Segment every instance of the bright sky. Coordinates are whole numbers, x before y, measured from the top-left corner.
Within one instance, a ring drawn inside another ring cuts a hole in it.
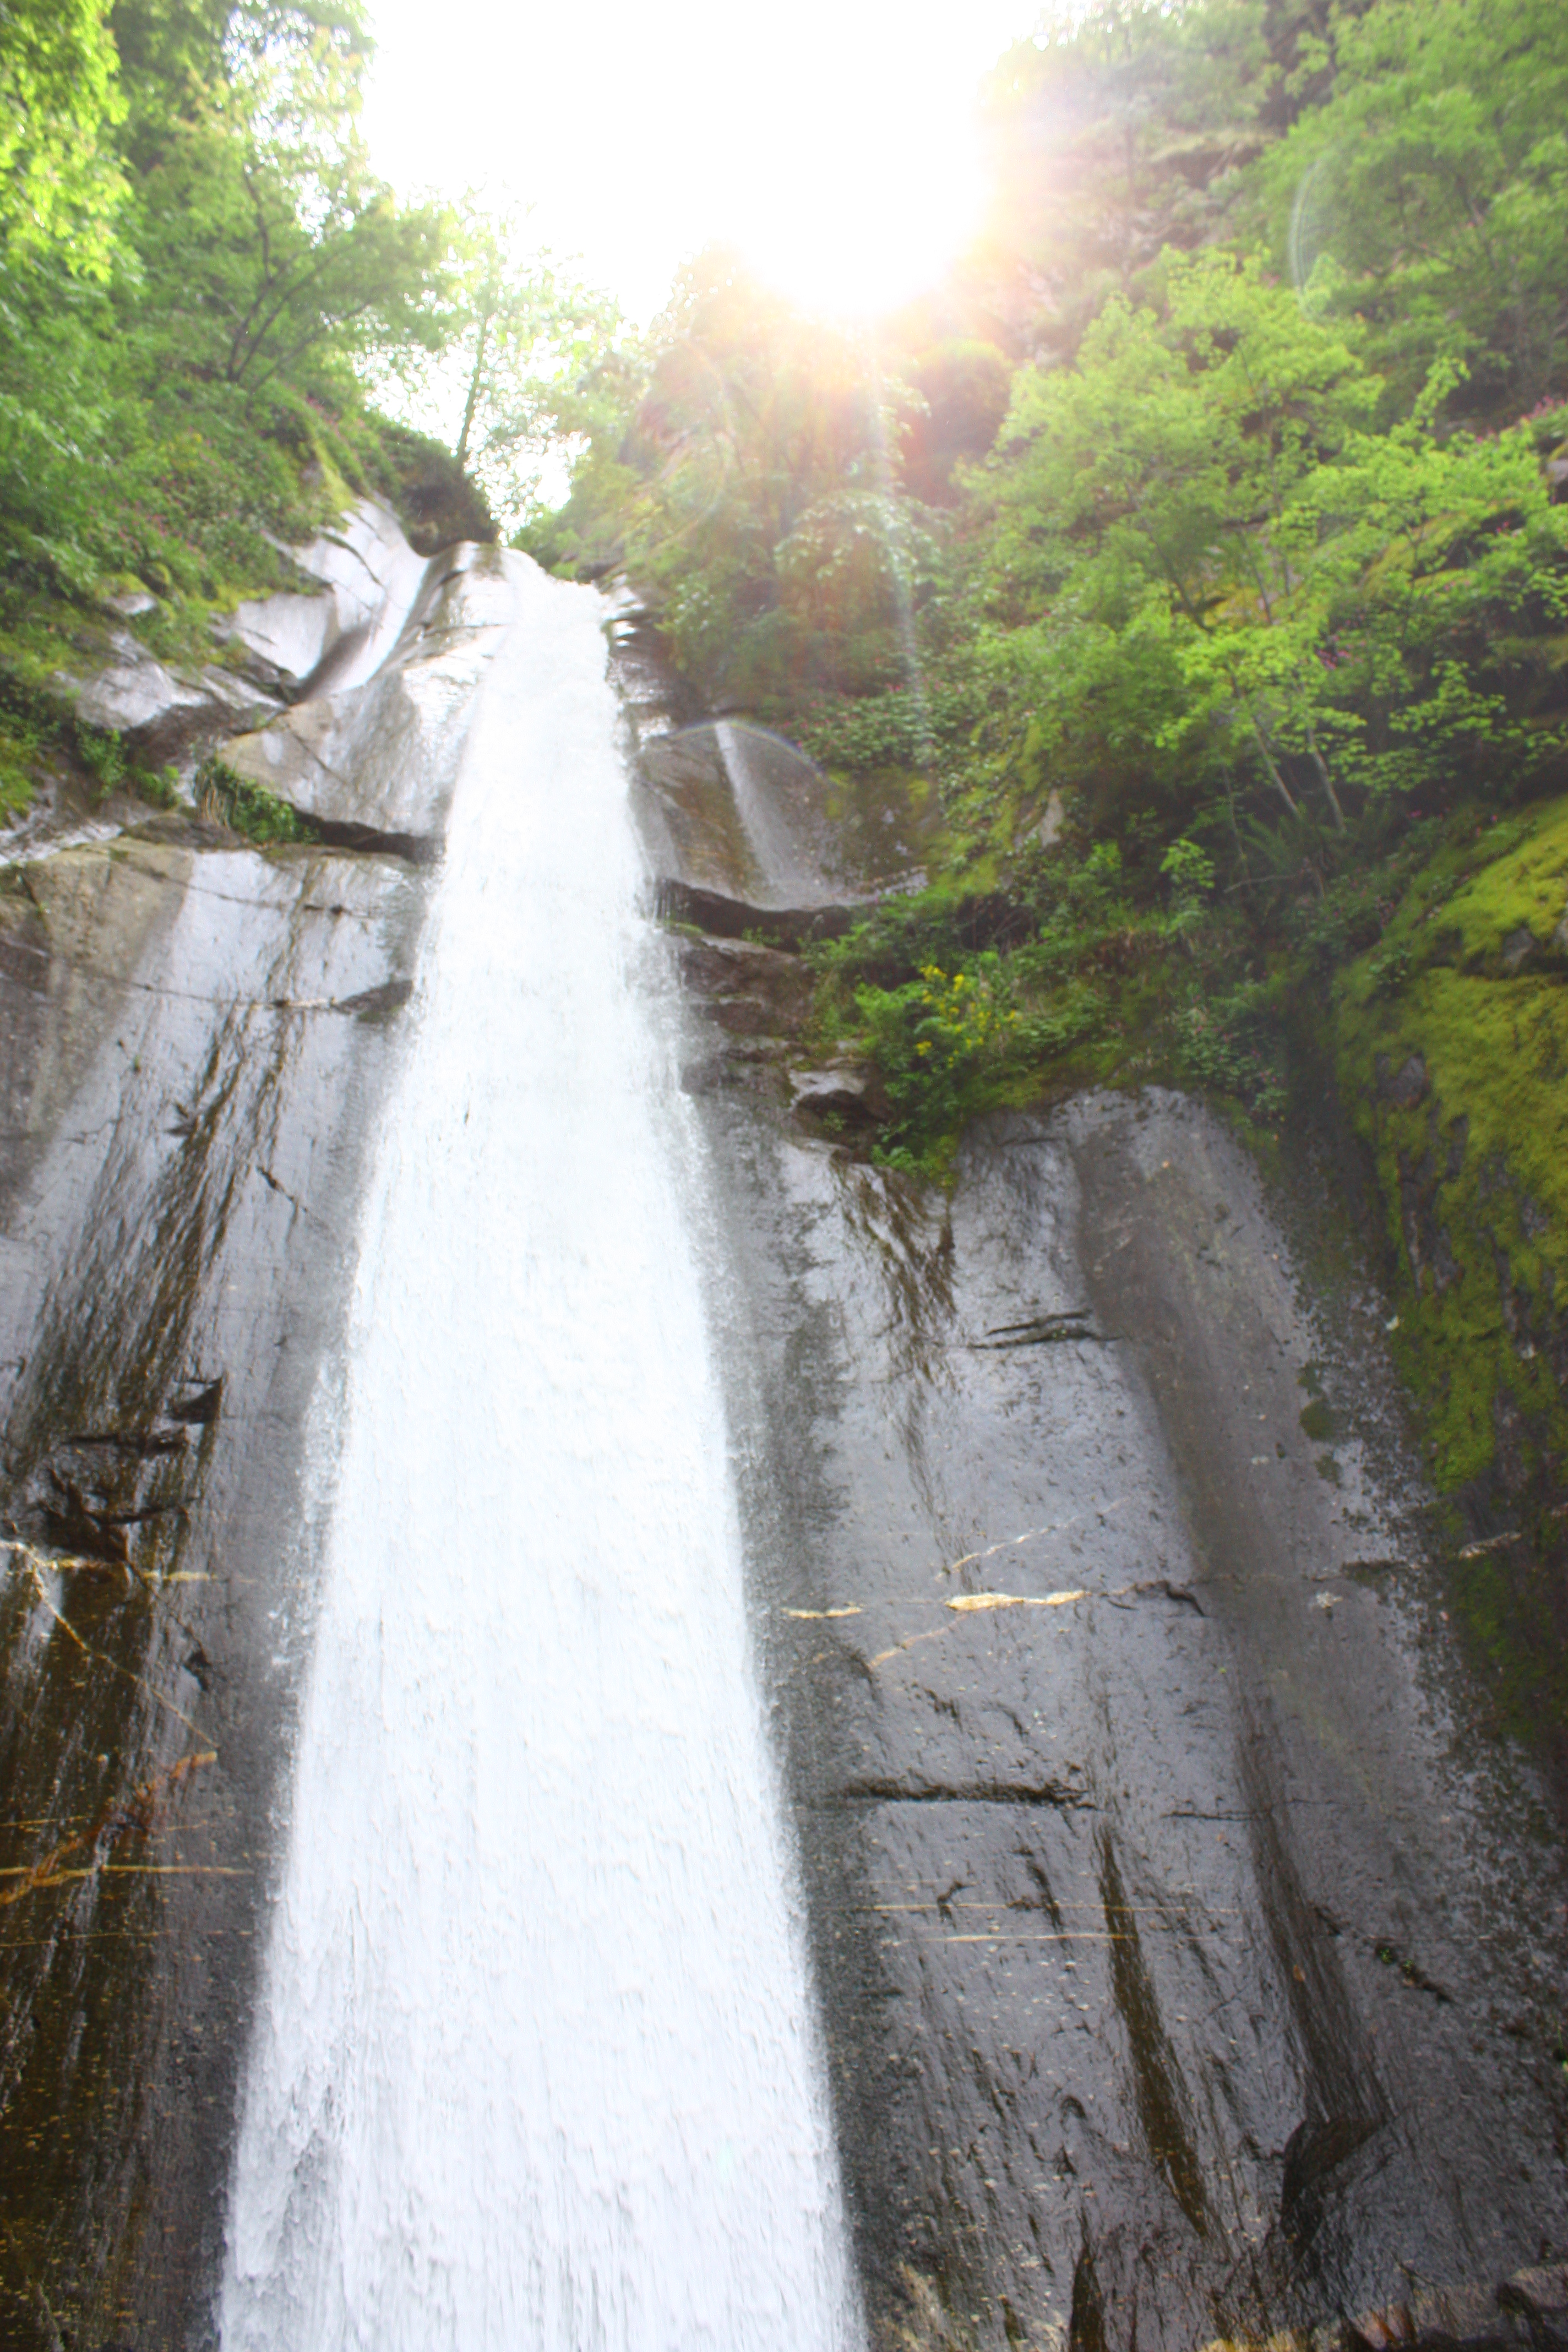
[[[540,243],[584,257],[585,278],[610,289],[632,315],[647,320],[663,304],[675,267],[710,241],[737,244],[763,274],[806,305],[849,313],[880,311],[930,283],[976,226],[981,188],[972,117],[977,82],[1012,41],[1034,27],[1039,0],[796,0],[765,8],[750,0],[372,0],[379,45],[365,119],[377,167],[405,194],[484,184],[491,194],[531,203]]]

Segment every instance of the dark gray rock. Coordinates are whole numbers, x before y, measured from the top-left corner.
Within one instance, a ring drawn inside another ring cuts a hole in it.
[[[1492,2279],[1568,2224],[1544,2056],[1509,2037],[1500,2020],[1556,1998],[1562,1868],[1524,1826],[1533,1802],[1501,1761],[1459,1750],[1419,1638],[1418,1536],[1373,1473],[1363,1425],[1331,1378],[1339,1483],[1325,1481],[1300,1418],[1307,1367],[1323,1367],[1325,1341],[1247,1157],[1205,1114],[1170,1097],[1083,1100],[1049,1118],[991,1121],[963,1149],[951,1197],[791,1139],[742,1090],[722,1087],[700,1097],[729,1182],[724,1281],[744,1350],[731,1394],[758,1401],[736,1429],[756,1595],[798,1822],[839,2140],[878,2344],[1001,2352],[1019,2344],[1183,2352],[1217,2337],[1301,2352],[1345,2352],[1338,2314],[1384,2311],[1418,2280]],[[1509,2342],[1511,2322],[1453,2297],[1420,2318],[1451,2346]]]
[[[1557,2266],[1524,2269],[1513,2274],[1498,2292],[1504,2308],[1521,2316],[1528,2328],[1531,2341],[1542,2352],[1563,2352],[1568,2346],[1568,2270]]]
[[[1413,2297],[1408,2309],[1417,2341],[1426,2352],[1517,2352],[1529,2341],[1527,2332],[1496,2292],[1487,2286],[1458,2286],[1420,2293]]]
[[[1415,1108],[1427,1093],[1429,1083],[1427,1067],[1421,1055],[1413,1055],[1407,1058],[1396,1072],[1388,1076],[1386,1064],[1380,1060],[1379,1068],[1380,1091],[1384,1098],[1397,1108],[1409,1109]]]
[[[843,1061],[815,1069],[792,1069],[789,1074],[792,1111],[796,1117],[860,1126],[875,1124],[885,1113],[886,1104],[875,1073],[864,1066]]]
[[[749,940],[796,955],[808,944],[845,937],[865,916],[871,902],[827,903],[807,907],[778,907],[734,898],[666,877],[658,884],[658,911],[663,919],[691,926],[717,939]]]

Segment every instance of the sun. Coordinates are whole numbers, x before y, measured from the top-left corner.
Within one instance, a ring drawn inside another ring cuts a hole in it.
[[[735,241],[759,276],[806,310],[854,322],[881,317],[931,285],[972,237],[979,223],[983,192],[977,162],[967,142],[953,138],[918,180],[911,176],[907,157],[868,140],[847,150],[833,168],[818,173],[806,186],[772,191],[767,201],[752,203],[736,224]]]
[[[1037,14],[1029,0],[793,0],[789,10],[735,7],[734,0],[674,0],[654,11],[642,0],[602,0],[594,10],[520,8],[514,0],[443,0],[440,40],[432,39],[428,0],[375,0],[376,55],[365,119],[374,154],[398,188],[458,190],[483,183],[532,206],[531,226],[557,252],[580,254],[585,272],[644,320],[661,308],[677,266],[711,243],[738,247],[760,274],[807,309],[848,316],[877,315],[933,281],[978,226],[982,187],[973,109],[980,78]]]

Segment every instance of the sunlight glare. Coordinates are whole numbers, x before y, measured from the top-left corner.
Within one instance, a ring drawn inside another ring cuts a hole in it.
[[[788,12],[735,8],[732,0],[674,0],[662,11],[611,0],[591,11],[510,5],[506,0],[447,0],[435,22],[427,0],[374,0],[378,48],[365,118],[378,165],[404,193],[482,184],[530,204],[540,243],[583,257],[587,273],[643,320],[663,305],[675,268],[710,242],[737,246],[761,275],[806,308],[872,315],[930,284],[977,227],[982,185],[973,114],[979,79],[1037,13],[1028,0],[973,0],[963,10],[921,0],[897,8],[887,0],[802,0]]]

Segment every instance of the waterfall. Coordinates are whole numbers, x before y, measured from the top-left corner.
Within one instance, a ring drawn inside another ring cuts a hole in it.
[[[814,905],[823,897],[824,878],[789,819],[776,792],[771,792],[758,770],[757,737],[749,728],[721,720],[714,730],[731,786],[736,812],[763,885],[764,897],[793,905]],[[801,754],[784,753],[799,770],[807,767]],[[775,742],[774,752],[785,750]]]
[[[861,2342],[790,1850],[746,1629],[737,1512],[682,1164],[691,1147],[651,971],[663,957],[637,914],[639,877],[595,599],[509,557],[518,611],[485,687],[466,756],[403,1069],[363,1220],[344,1402],[324,1448],[337,1459],[311,1662],[299,1721],[289,1834],[246,2074],[221,2300],[224,2352],[849,2352]]]

